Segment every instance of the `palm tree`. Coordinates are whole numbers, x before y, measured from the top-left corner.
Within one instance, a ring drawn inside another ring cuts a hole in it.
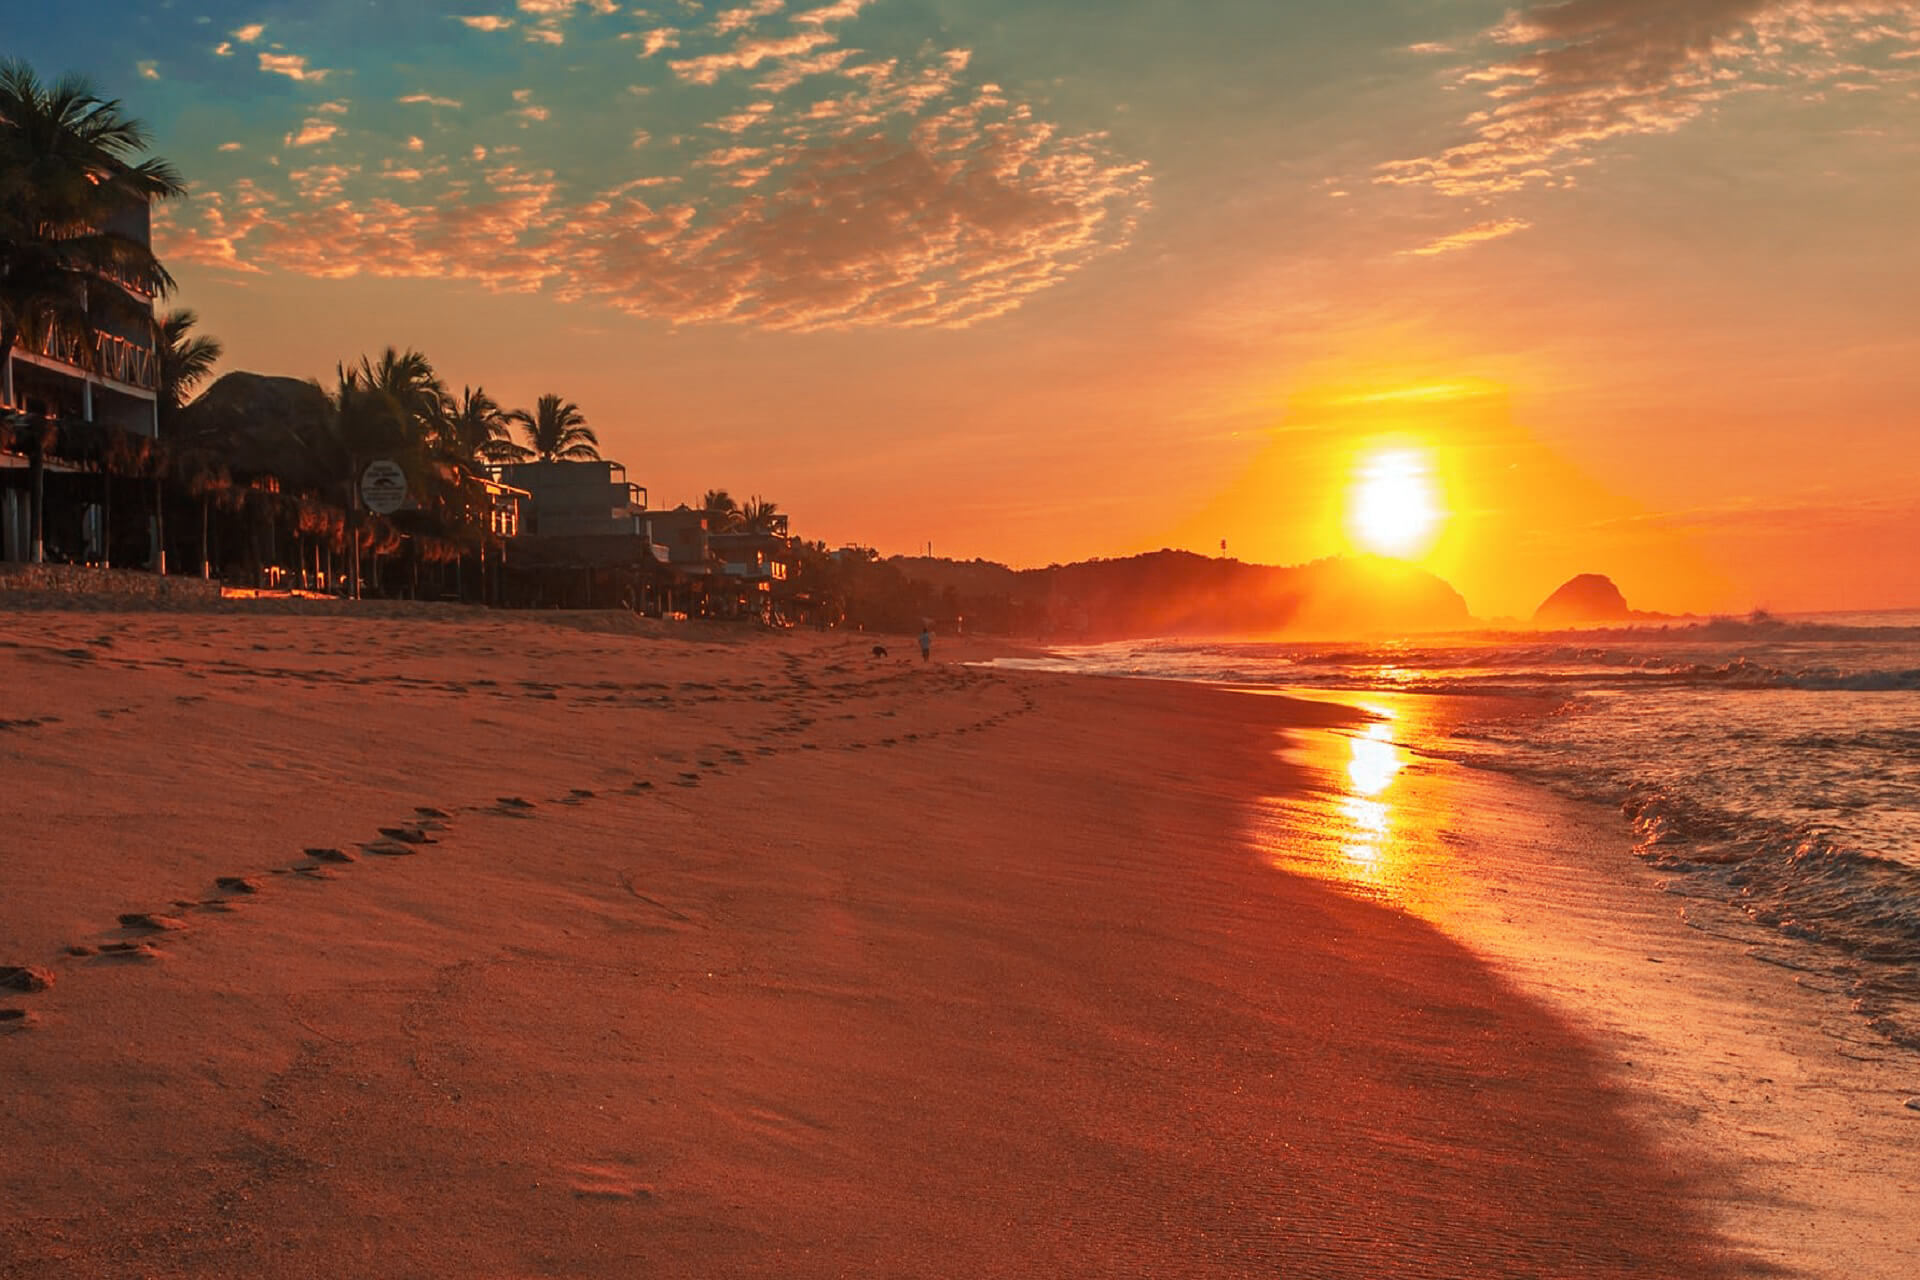
[[[446,455],[477,473],[486,463],[510,459],[523,451],[509,436],[509,416],[482,387],[465,387],[457,400],[449,398],[441,425]]]
[[[198,315],[190,309],[176,309],[159,314],[154,320],[155,344],[159,360],[158,383],[158,405],[162,427],[187,402],[196,386],[207,378],[225,352],[219,339],[206,336],[188,336],[198,322]]]
[[[402,352],[388,346],[377,363],[364,355],[356,374],[360,384],[386,395],[398,410],[409,445],[423,444],[443,433],[448,397],[445,387],[425,355],[412,348]]]
[[[725,489],[710,489],[701,498],[701,509],[711,514],[712,532],[727,532],[739,526],[741,517],[739,505]]]
[[[323,469],[343,477],[346,486],[353,595],[358,598],[360,585],[358,477],[362,466],[373,459],[412,455],[424,441],[423,432],[405,400],[411,398],[419,409],[419,366],[426,362],[400,357],[390,348],[378,367],[363,357],[360,367],[336,366],[337,387],[330,397],[332,406],[331,437],[327,442]]]
[[[740,509],[739,526],[747,532],[769,534],[785,527],[786,516],[779,512],[776,503],[756,495]]]
[[[185,308],[165,312],[154,319],[154,343],[158,357],[157,418],[163,436],[174,413],[184,406],[196,386],[208,377],[224,352],[220,340],[207,336],[189,336],[198,321],[197,313]],[[163,478],[167,467],[157,458],[151,468],[156,539],[156,571],[163,574],[167,571],[166,559]]]
[[[153,158],[134,160],[149,144],[145,127],[123,114],[120,102],[102,98],[85,79],[71,74],[48,86],[23,61],[0,61],[0,395],[13,402],[11,352],[23,342],[39,349],[56,345],[85,366],[97,363],[96,337],[110,318],[131,325],[149,322],[151,297],[167,294],[174,283],[146,243],[111,227],[114,215],[127,208],[184,194],[185,187],[169,163]],[[44,513],[41,449],[31,451],[33,560],[41,560]]]
[[[520,427],[526,442],[524,446],[513,445],[516,459],[549,462],[563,460],[596,460],[600,457],[597,439],[577,405],[551,393],[540,397],[534,411],[514,410],[504,415],[508,421]]]

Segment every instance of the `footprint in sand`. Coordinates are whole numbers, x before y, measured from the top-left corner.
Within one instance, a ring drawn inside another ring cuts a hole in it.
[[[328,863],[346,863],[358,861],[355,855],[343,849],[331,847],[308,847],[303,850],[305,856],[317,862]]]
[[[645,1202],[655,1200],[657,1193],[655,1187],[636,1178],[631,1171],[612,1164],[579,1164],[562,1166],[568,1188],[579,1198]]]
[[[261,885],[256,878],[245,876],[220,876],[215,879],[216,887],[228,893],[254,894],[259,892]]]
[[[187,928],[186,923],[177,917],[158,913],[140,912],[121,913],[117,918],[119,924],[125,928],[162,932],[181,931]]]
[[[55,982],[54,974],[43,967],[32,965],[0,965],[0,987],[27,993],[37,993],[49,989]]]
[[[0,1034],[26,1030],[37,1024],[37,1016],[25,1009],[13,1007],[0,1007]]]
[[[439,843],[418,826],[406,827],[379,827],[380,834],[391,841],[409,845],[425,845]]]
[[[141,963],[159,961],[165,954],[147,942],[124,941],[103,944],[96,959],[103,962],[128,962]]]

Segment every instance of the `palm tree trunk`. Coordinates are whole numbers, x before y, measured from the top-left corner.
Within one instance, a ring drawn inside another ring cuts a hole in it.
[[[163,577],[167,572],[167,562],[165,536],[164,505],[164,487],[161,473],[156,466],[153,491],[154,508],[155,557],[152,571]]]
[[[210,580],[209,532],[211,499],[209,495],[202,495],[202,517],[200,535],[200,546],[203,580]]]
[[[102,465],[103,493],[101,527],[101,568],[111,569],[112,500],[113,492],[111,470],[103,460]]]
[[[350,546],[350,598],[357,600],[361,598],[361,566],[358,530],[359,524],[359,494],[357,458],[350,456],[348,470],[348,495],[349,499],[346,523],[347,535]]]
[[[45,424],[30,424],[29,453],[30,485],[30,558],[32,563],[44,563],[45,477]]]

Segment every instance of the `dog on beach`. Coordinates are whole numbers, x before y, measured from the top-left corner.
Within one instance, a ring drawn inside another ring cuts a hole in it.
[[[888,656],[888,649],[883,645],[876,644],[872,646],[871,653],[874,658],[884,658]]]

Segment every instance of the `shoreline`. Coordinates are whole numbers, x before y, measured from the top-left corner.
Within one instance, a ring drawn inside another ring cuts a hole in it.
[[[0,911],[0,962],[47,964],[57,985],[16,999],[35,1024],[0,1039],[17,1092],[0,1137],[23,1157],[1,1172],[0,1275],[318,1275],[507,1274],[948,1274],[1021,1268],[1060,1274],[1379,1274],[1736,1275],[1750,1271],[1708,1220],[1720,1172],[1664,1141],[1594,1035],[1428,923],[1260,860],[1270,798],[1311,794],[1313,768],[1273,756],[1279,738],[1358,724],[1339,709],[1183,686],[1152,688],[867,658],[860,637],[634,638],[501,615],[420,627],[402,619],[0,613],[0,673],[10,690],[5,817],[27,840]],[[180,930],[115,926],[132,910],[176,914]],[[306,847],[339,847],[352,863],[303,859]],[[257,893],[217,888],[216,876],[247,876]]]
[[[1452,721],[1471,718],[1450,695],[1300,692],[1289,695],[1385,712],[1388,732],[1308,731],[1294,750],[1332,795],[1355,795],[1355,776],[1388,780],[1374,792],[1394,813],[1372,837],[1376,861],[1360,866],[1337,834],[1321,832],[1308,851],[1279,863],[1394,904],[1464,942],[1526,992],[1590,1031],[1647,1130],[1687,1149],[1711,1171],[1713,1212],[1743,1253],[1795,1275],[1895,1280],[1920,1266],[1920,1237],[1907,1210],[1920,1184],[1909,1159],[1917,1118],[1904,1104],[1920,1084],[1920,1055],[1873,1032],[1838,985],[1796,963],[1781,937],[1746,921],[1733,905],[1691,892],[1684,878],[1649,866],[1631,853],[1631,826],[1613,807],[1562,796],[1535,782],[1420,751]],[[1272,821],[1289,835],[1312,826],[1312,814],[1282,800]]]

